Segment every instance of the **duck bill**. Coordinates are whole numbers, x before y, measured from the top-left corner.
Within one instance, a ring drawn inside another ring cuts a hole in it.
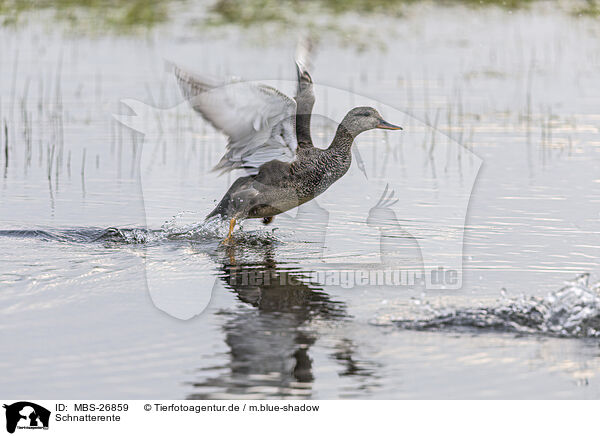
[[[376,127],[376,128],[389,130],[403,130],[403,128],[399,126],[395,125],[394,125],[383,120],[381,120],[379,124]]]

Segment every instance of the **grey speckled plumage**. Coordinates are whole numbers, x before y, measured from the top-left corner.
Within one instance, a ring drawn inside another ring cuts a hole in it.
[[[310,63],[310,44],[300,44],[296,60],[298,83],[296,97],[292,100],[275,89],[261,85],[238,85],[244,82],[234,82],[235,89],[229,89],[230,84],[225,84],[220,87],[213,82],[207,82],[176,67],[175,73],[184,95],[188,99],[192,98],[191,106],[206,119],[229,136],[228,151],[216,168],[222,170],[241,168],[249,170],[249,175],[236,180],[207,219],[218,216],[230,220],[229,240],[237,220],[249,218],[263,218],[265,223],[270,222],[274,216],[298,206],[320,195],[348,171],[352,160],[352,144],[357,135],[364,131],[377,128],[395,130],[402,128],[386,122],[375,109],[368,107],[357,107],[348,112],[338,127],[334,138],[329,147],[324,150],[313,146],[310,130],[311,114],[315,100],[312,79],[308,71]],[[238,101],[236,97],[247,100]]]

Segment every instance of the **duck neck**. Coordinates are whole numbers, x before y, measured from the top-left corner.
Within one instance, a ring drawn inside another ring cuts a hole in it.
[[[311,124],[311,116],[312,106],[301,111],[299,110],[296,116],[296,133],[297,139],[299,143],[312,143],[310,126]]]
[[[300,85],[299,86],[298,94],[296,98],[297,105],[296,116],[296,135],[299,144],[312,144],[311,132],[310,128],[311,122],[311,115],[315,100],[312,90],[312,83],[308,88],[302,89]]]
[[[330,151],[350,153],[351,147],[356,136],[347,129],[342,123],[338,127],[334,138],[328,149]]]

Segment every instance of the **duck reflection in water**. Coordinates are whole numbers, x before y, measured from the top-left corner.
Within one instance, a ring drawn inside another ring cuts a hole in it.
[[[235,313],[225,312],[220,313],[228,318],[223,327],[230,361],[217,368],[206,368],[211,371],[224,370],[221,374],[193,384],[194,392],[187,398],[194,399],[221,398],[308,398],[312,395],[313,371],[313,360],[308,352],[318,338],[317,327],[310,326],[312,321],[343,322],[348,316],[344,303],[333,299],[319,287],[310,283],[307,272],[291,267],[278,267],[273,259],[271,248],[267,248],[263,263],[234,264],[226,263],[222,265],[220,277],[226,288],[230,289],[244,305],[235,309]],[[328,355],[343,366],[338,375],[345,376],[357,375],[363,377],[372,375],[372,370],[361,367],[363,364],[370,367],[375,366],[352,357],[355,347],[351,340],[340,337]]]

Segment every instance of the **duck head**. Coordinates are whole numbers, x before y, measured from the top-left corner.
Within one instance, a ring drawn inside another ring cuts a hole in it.
[[[354,137],[365,131],[373,129],[402,130],[402,127],[390,123],[384,120],[377,110],[371,107],[357,107],[349,111],[342,121],[341,125]]]

